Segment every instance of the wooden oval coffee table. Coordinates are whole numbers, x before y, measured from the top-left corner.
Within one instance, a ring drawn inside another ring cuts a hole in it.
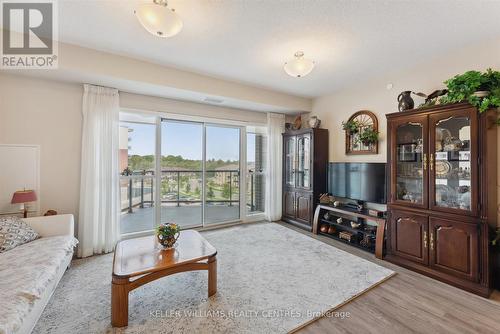
[[[186,230],[181,232],[175,248],[168,250],[163,249],[158,244],[155,236],[150,236],[119,241],[116,247],[113,264],[111,300],[111,322],[113,327],[123,327],[128,325],[128,298],[129,292],[145,284],[165,276],[181,272],[199,270],[208,270],[208,297],[214,295],[217,290],[217,274],[216,249],[196,231]]]

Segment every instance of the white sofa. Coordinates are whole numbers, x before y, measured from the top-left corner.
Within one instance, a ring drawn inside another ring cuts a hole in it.
[[[38,320],[72,259],[74,248],[78,242],[74,237],[74,220],[73,215],[54,215],[56,216],[36,217],[23,219],[42,237],[36,240],[0,254],[0,334],[30,333]]]

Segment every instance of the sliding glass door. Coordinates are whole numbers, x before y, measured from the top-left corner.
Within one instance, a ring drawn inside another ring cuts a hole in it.
[[[121,121],[119,129],[119,153],[120,175],[120,189],[121,211],[120,221],[122,234],[135,233],[153,229],[156,224],[155,215],[155,173],[156,155],[155,151],[156,145],[156,119],[154,118],[137,115],[134,117],[128,117],[126,121]]]
[[[240,220],[240,128],[217,125],[206,125],[205,128],[205,190],[204,221],[205,225],[215,224],[230,221]]]
[[[209,123],[162,118],[152,114],[122,112],[120,116],[120,137],[121,199],[122,205],[121,228],[123,234],[149,233],[159,223],[176,222],[183,228],[210,226],[242,220],[258,220],[264,218],[265,208],[266,148],[266,128]]]
[[[203,133],[203,124],[194,122],[184,122],[172,120],[162,120],[161,125],[161,161],[160,166],[161,170],[160,193],[161,208],[160,223],[173,222],[180,224],[182,228],[201,226],[203,222]]]
[[[240,216],[240,128],[201,123],[163,119],[161,123],[161,157],[160,166],[161,170],[160,193],[161,210],[160,211],[161,223],[170,222],[176,222],[184,228],[216,224],[238,220]]]

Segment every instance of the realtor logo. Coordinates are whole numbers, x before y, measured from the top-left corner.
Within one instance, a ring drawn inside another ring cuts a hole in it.
[[[5,69],[52,69],[57,68],[58,63],[57,48],[57,14],[56,1],[52,0],[44,0],[34,1],[5,0],[1,2],[2,34],[2,56],[0,68]]]

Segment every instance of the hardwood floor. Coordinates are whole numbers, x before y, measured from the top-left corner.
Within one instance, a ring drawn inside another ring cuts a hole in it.
[[[335,333],[382,333],[386,334],[395,333],[466,333],[497,334],[500,330],[500,293],[496,290],[489,300],[472,294],[384,261],[376,259],[373,255],[323,236],[317,236],[284,223],[279,223],[282,225],[383,266],[393,270],[398,273],[387,281],[367,292],[335,311],[348,313],[349,317],[343,318],[330,316],[321,318],[301,329],[295,332],[302,334]]]

